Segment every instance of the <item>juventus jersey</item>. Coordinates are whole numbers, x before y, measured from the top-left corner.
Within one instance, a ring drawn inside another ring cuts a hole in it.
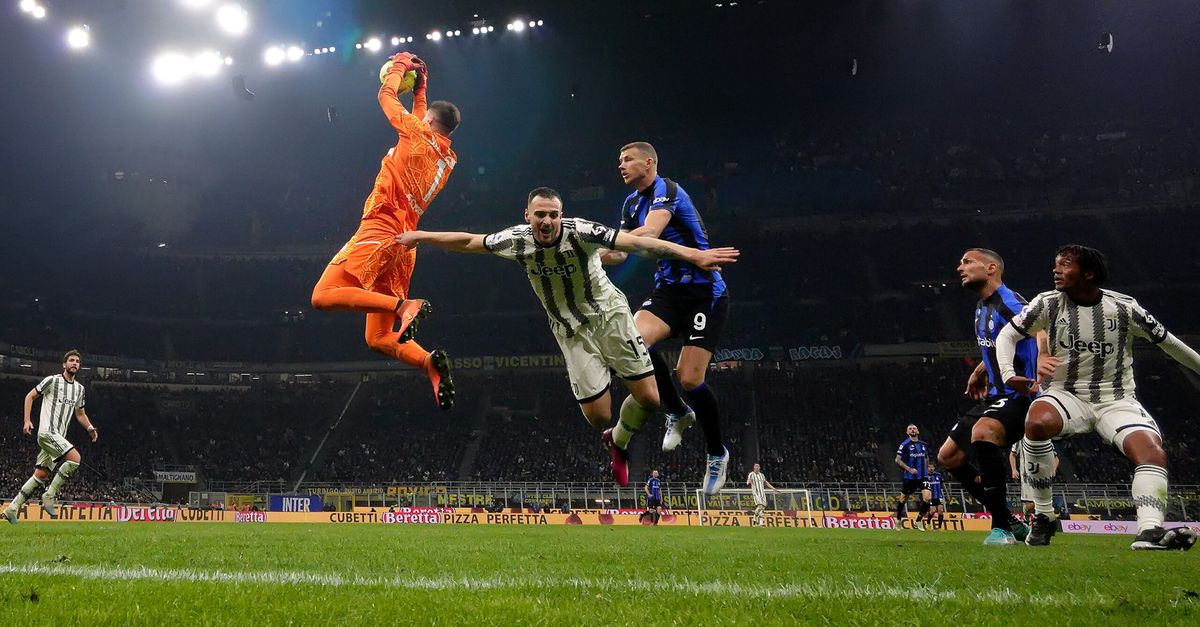
[[[1011,320],[1011,325],[1025,337],[1043,329],[1048,332],[1051,355],[1063,360],[1044,389],[1061,389],[1076,395],[1082,400],[1093,403],[1136,398],[1133,374],[1133,337],[1141,337],[1157,344],[1167,339],[1169,331],[1131,297],[1105,289],[1101,291],[1100,303],[1090,306],[1075,304],[1066,294],[1055,291],[1044,292],[1033,299],[1025,309]]]
[[[750,486],[755,504],[766,504],[767,500],[765,486],[766,481],[765,476],[762,472],[757,472],[751,471],[748,476],[748,482]]]
[[[57,434],[65,437],[68,427],[78,408],[85,406],[84,386],[78,381],[68,381],[60,374],[46,377],[35,388],[41,397],[41,404],[38,434]]]
[[[562,226],[559,239],[551,245],[543,246],[535,240],[532,226],[528,224],[519,225],[485,236],[484,247],[491,253],[506,259],[515,260],[525,268],[532,287],[544,306],[555,334],[571,338],[583,326],[615,310],[629,307],[625,295],[612,284],[602,267],[597,250],[615,248],[617,230],[580,218],[566,218],[561,221]]]

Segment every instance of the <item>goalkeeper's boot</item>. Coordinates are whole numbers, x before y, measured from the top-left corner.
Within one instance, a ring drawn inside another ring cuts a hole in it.
[[[728,463],[730,458],[730,454],[727,448],[724,448],[723,455],[716,456],[712,455],[708,455],[707,460],[707,471],[702,481],[704,493],[710,495],[715,494],[720,491],[726,482]]]
[[[1035,516],[1029,533],[1025,542],[1027,546],[1049,546],[1051,537],[1056,533],[1057,519],[1051,519],[1045,515],[1040,513]]]
[[[10,506],[5,508],[3,514],[5,518],[10,524],[14,525],[18,524],[18,514],[17,510]]]
[[[1030,527],[1026,524],[1013,517],[1010,523],[1010,527],[1012,531],[1012,534],[1018,542],[1025,542],[1030,532]]]
[[[628,485],[628,452],[615,444],[612,433],[612,429],[607,429],[602,434],[602,444],[608,448],[610,456],[610,467],[615,483],[622,488]]]
[[[401,301],[396,310],[399,326],[396,330],[399,334],[398,343],[405,343],[414,339],[420,320],[432,312],[432,306],[428,301],[421,299],[406,299]]]
[[[982,543],[986,546],[999,546],[1016,545],[1018,541],[1013,532],[998,528],[993,528],[990,533]]]
[[[1160,527],[1153,527],[1139,532],[1131,546],[1132,550],[1189,550],[1196,542],[1198,534],[1189,528],[1183,527],[1167,530]]]
[[[695,413],[689,406],[684,405],[684,413],[678,414],[666,412],[666,432],[663,439],[662,448],[663,452],[669,452],[674,450],[681,444],[684,431],[689,428],[695,423],[696,417]]]
[[[59,506],[55,495],[46,493],[41,497],[41,508],[51,519],[58,519],[58,510]]]
[[[455,386],[451,375],[449,355],[443,350],[436,350],[431,352],[426,361],[425,370],[430,379],[438,405],[443,410],[449,410],[454,406],[455,398]]]

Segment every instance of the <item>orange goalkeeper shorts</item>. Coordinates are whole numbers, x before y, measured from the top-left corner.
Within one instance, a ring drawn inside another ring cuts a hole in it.
[[[364,289],[405,299],[416,260],[416,250],[403,247],[395,242],[396,231],[394,227],[372,220],[364,220],[355,234],[330,261],[330,265],[343,264],[346,271],[358,279]]]

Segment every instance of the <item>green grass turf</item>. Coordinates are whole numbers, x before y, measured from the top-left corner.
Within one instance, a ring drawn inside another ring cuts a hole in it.
[[[1127,537],[1057,535],[1049,548],[981,547],[982,533],[948,532],[718,528],[301,525],[25,523],[0,529],[0,606],[7,624],[139,624],[168,621],[180,624],[669,624],[1066,624],[1200,624],[1200,554],[1132,552]]]

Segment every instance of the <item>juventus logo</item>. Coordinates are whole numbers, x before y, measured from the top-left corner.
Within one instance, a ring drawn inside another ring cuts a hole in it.
[[[1117,320],[1114,318],[1105,318],[1105,328],[1109,331],[1117,331]]]
[[[1027,472],[1030,474],[1038,474],[1040,469],[1040,463],[1032,462],[1027,462]]]

